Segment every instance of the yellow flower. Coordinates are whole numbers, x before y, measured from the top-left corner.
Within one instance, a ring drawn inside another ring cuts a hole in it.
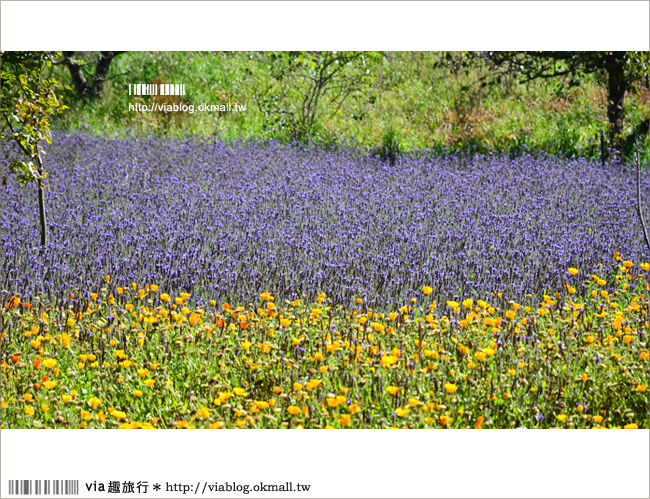
[[[589,378],[589,377],[587,373],[583,373],[582,377],[581,378],[582,381],[585,382],[590,379]]]
[[[95,409],[101,404],[101,400],[99,398],[95,397],[94,397],[89,400],[89,403],[93,409]]]
[[[145,385],[149,388],[150,388],[155,384],[155,380],[153,379],[148,379],[144,381]]]
[[[49,410],[49,405],[47,404],[42,404],[41,407],[41,411],[44,412],[48,412]]]
[[[24,410],[26,415],[31,416],[33,416],[35,411],[34,410],[31,406],[27,405]]]
[[[142,397],[143,393],[142,391],[136,389],[136,390],[133,391],[133,395],[137,397]]]
[[[301,390],[303,386],[301,383],[295,382],[294,381],[293,389],[297,392],[301,391]]]
[[[632,423],[624,426],[624,429],[638,429],[638,425],[634,423]]]
[[[234,394],[238,396],[245,397],[247,396],[247,394],[245,390],[241,388],[238,387],[233,389]]]
[[[51,369],[55,367],[57,363],[57,360],[52,358],[48,358],[43,361],[43,365],[47,368]]]
[[[632,335],[624,335],[624,344],[626,345],[630,343],[634,340],[634,336]]]
[[[408,404],[412,407],[416,407],[420,402],[417,398],[409,398],[408,400]]]
[[[451,394],[457,391],[457,387],[455,384],[451,383],[445,383],[445,389],[447,393]]]
[[[121,411],[113,410],[110,414],[117,419],[124,419],[126,418],[126,414],[125,413]]]
[[[351,414],[355,414],[359,412],[360,412],[360,408],[358,404],[355,403],[348,406],[348,410]]]
[[[402,407],[395,409],[395,415],[396,413],[399,417],[403,417],[409,413],[410,413],[410,409],[408,408],[400,408]]]
[[[381,364],[383,367],[392,365],[398,362],[398,358],[396,356],[392,355],[385,355],[381,357]]]
[[[345,414],[341,415],[338,421],[341,426],[350,426],[351,424],[351,416],[348,414]]]
[[[564,422],[566,420],[567,416],[566,414],[560,414],[555,417],[561,422]]]
[[[33,399],[33,395],[30,393],[25,393],[23,399],[27,402],[31,401]]]
[[[209,409],[207,407],[203,407],[197,411],[196,416],[200,419],[205,419],[209,417],[210,413]]]
[[[516,370],[511,368],[512,369],[508,369],[508,374],[512,376],[515,376],[516,374]]]
[[[313,317],[318,317],[322,312],[322,310],[317,308],[315,308],[311,310]]]
[[[210,426],[209,428],[212,429],[219,429],[222,427],[223,423],[221,422],[213,422]]]
[[[571,267],[568,270],[571,275],[575,275],[579,273],[579,270]]]
[[[624,267],[629,269],[630,268],[633,266],[633,262],[631,261],[624,261],[622,262]]]
[[[287,411],[288,411],[290,415],[294,416],[298,414],[300,412],[300,408],[296,406],[290,405],[292,406],[287,407]]]
[[[595,339],[593,336],[589,335],[588,337],[583,340],[587,343],[590,344],[594,343]]]
[[[375,332],[380,333],[384,331],[385,327],[384,325],[374,322],[373,321],[372,326]]]
[[[510,320],[513,320],[516,316],[516,312],[513,310],[510,310],[506,311],[506,318]]]
[[[475,355],[475,356],[479,361],[484,362],[486,357],[486,353],[484,352],[477,352]]]
[[[248,341],[245,341],[241,344],[244,349],[247,350],[252,346],[252,343]]]
[[[423,292],[423,294],[427,295],[427,296],[431,294],[433,290],[433,288],[428,286],[423,286],[422,290]]]
[[[643,384],[639,384],[635,389],[636,392],[645,392],[647,389],[647,385]]]
[[[57,386],[57,382],[56,381],[48,380],[43,383],[43,385],[49,390],[51,390]]]
[[[286,327],[290,325],[291,321],[288,319],[282,318],[280,321],[280,323],[282,327]]]
[[[603,417],[599,415],[598,415],[594,417],[594,421],[598,424],[599,424],[603,421]]]
[[[68,394],[63,394],[62,397],[63,402],[67,402],[65,403],[72,401],[73,398],[72,395]]]

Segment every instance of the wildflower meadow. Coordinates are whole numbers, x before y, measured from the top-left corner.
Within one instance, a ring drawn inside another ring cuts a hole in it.
[[[637,218],[635,174],[625,165],[555,157],[537,151],[510,157],[500,154],[442,155],[416,150],[389,163],[360,149],[271,142],[226,142],[210,138],[166,139],[150,136],[111,138],[58,131],[48,148],[47,206],[50,242],[40,248],[36,191],[9,178],[2,190],[0,273],[1,397],[2,428],[648,428],[648,378],[650,334],[650,261]],[[646,175],[640,190],[650,191]]]

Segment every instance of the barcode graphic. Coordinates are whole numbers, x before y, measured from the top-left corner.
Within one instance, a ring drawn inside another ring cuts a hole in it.
[[[79,495],[79,480],[9,480],[9,495]]]
[[[185,84],[145,84],[139,83],[137,84],[129,84],[129,95],[141,95],[145,96],[158,95],[185,95]]]

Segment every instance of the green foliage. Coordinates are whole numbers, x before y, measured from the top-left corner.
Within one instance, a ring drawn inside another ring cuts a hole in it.
[[[15,174],[20,182],[42,181],[45,174],[40,167],[39,144],[43,139],[49,143],[51,139],[50,130],[51,126],[50,119],[54,115],[62,112],[66,107],[61,105],[55,93],[57,82],[52,78],[43,78],[44,69],[51,67],[55,52],[2,52],[2,71],[1,75],[2,93],[1,118],[3,123],[1,139],[15,141],[24,155],[24,159],[15,159],[9,165],[10,171]]]
[[[254,78],[250,80],[250,94],[267,120],[268,126],[288,132],[291,137],[302,140],[319,136],[318,123],[322,115],[332,116],[341,113],[341,107],[350,96],[361,93],[371,84],[370,65],[380,56],[376,53],[360,52],[265,52],[255,54],[253,58],[259,66],[251,76],[256,76],[263,72],[265,78]]]
[[[489,85],[480,85],[491,70],[486,63],[452,64],[443,52],[388,52],[381,55],[367,53],[365,61],[354,60],[344,67],[344,73],[361,79],[347,82],[348,88],[357,88],[339,105],[330,90],[318,98],[313,121],[302,118],[302,101],[312,85],[306,75],[319,63],[315,53],[299,54],[236,52],[126,52],[112,62],[102,98],[82,103],[72,91],[61,95],[62,101],[72,109],[58,118],[57,125],[63,128],[84,128],[103,133],[154,133],[166,136],[191,134],[220,137],[225,140],[248,139],[270,139],[288,141],[300,135],[328,144],[360,146],[372,150],[383,147],[388,122],[399,137],[400,150],[427,149],[441,151],[509,151],[516,155],[522,148],[544,150],[553,155],[600,158],[600,130],[607,131],[607,92],[603,73],[586,74],[572,87],[570,78],[542,78],[526,82],[510,74],[504,74],[499,81]],[[145,113],[129,111],[129,103],[151,103],[155,98],[128,96],[128,82],[156,82],[185,83],[187,92],[181,101],[195,106],[231,102],[247,106],[246,112]],[[632,84],[625,97],[625,119],[622,132],[629,137],[648,118],[650,101],[647,81],[640,79]],[[52,69],[55,76],[66,81],[70,77],[65,67],[57,66]],[[467,62],[469,55],[455,54],[448,58]],[[293,81],[282,70],[292,62]]]
[[[480,81],[481,86],[500,85],[503,78],[511,76],[524,84],[538,79],[563,78],[570,88],[580,86],[588,75],[596,74],[604,78],[607,91],[607,110],[609,143],[614,149],[629,154],[625,145],[626,139],[624,133],[625,108],[624,103],[626,93],[634,88],[635,84],[639,83],[648,89],[650,66],[647,52],[642,51],[596,52],[538,51],[506,52],[474,52],[455,57],[448,54],[444,61],[447,65],[468,70],[482,61],[490,70]],[[647,116],[644,125],[635,129],[634,134],[644,131],[647,136]]]

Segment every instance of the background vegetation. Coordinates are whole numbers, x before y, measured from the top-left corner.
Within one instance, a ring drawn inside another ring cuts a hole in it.
[[[449,64],[444,54],[435,52],[341,53],[337,54],[301,53],[127,52],[114,57],[100,98],[81,99],[72,87],[63,93],[63,103],[71,108],[56,124],[65,129],[81,128],[121,135],[125,130],[169,136],[190,134],[235,139],[313,140],[330,145],[357,145],[388,153],[426,148],[441,151],[515,151],[538,148],[557,155],[596,158],[601,154],[600,132],[607,134],[607,82],[604,70],[582,75],[577,79],[571,75],[523,82],[514,72],[503,72],[497,84],[481,86],[490,69],[484,60],[473,58],[470,64]],[[246,112],[198,113],[142,113],[129,111],[129,103],[149,103],[152,98],[128,96],[128,83],[184,83],[188,92],[181,101],[193,105],[236,103],[246,105]],[[625,97],[624,135],[630,134],[648,118],[650,96],[647,77],[632,83]],[[328,65],[328,55],[338,71],[335,78],[324,82],[324,90],[305,117],[303,103],[318,90],[320,70]],[[52,74],[67,85],[72,83],[65,65],[52,67]],[[84,56],[91,67],[95,54],[76,53],[83,63]],[[454,54],[455,60],[463,60],[461,54]]]

